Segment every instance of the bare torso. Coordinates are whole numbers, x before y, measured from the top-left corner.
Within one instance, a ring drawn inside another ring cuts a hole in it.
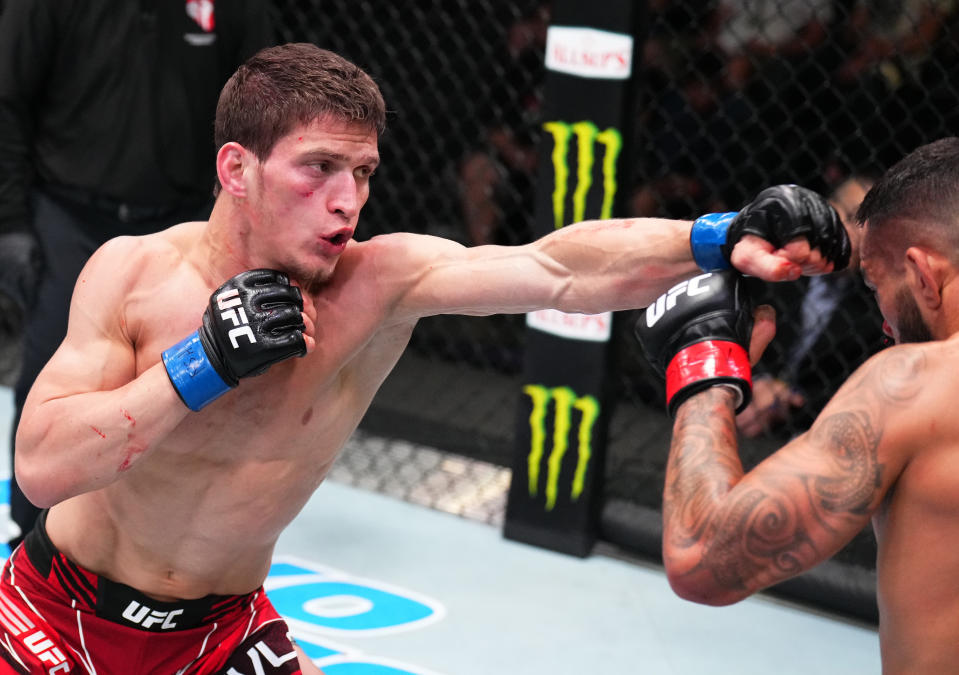
[[[646,219],[574,223],[526,245],[465,247],[441,238],[399,232],[348,245],[362,201],[350,192],[357,183],[352,161],[328,160],[314,177],[313,164],[273,151],[262,181],[247,180],[239,191],[258,199],[218,199],[209,223],[188,223],[152,236],[112,240],[93,255],[76,286],[67,337],[31,389],[17,433],[17,478],[26,496],[39,505],[52,505],[46,525],[54,545],[83,567],[162,600],[250,592],[265,580],[276,539],[316,489],[405,348],[417,318],[442,313],[477,315],[526,312],[544,308],[587,313],[640,307],[697,270],[688,248],[690,222]],[[234,274],[260,266],[327,279],[303,289],[309,354],[276,364],[263,375],[250,378],[195,414],[178,399],[160,361],[162,352],[197,330],[212,292]],[[342,131],[319,136],[330,157],[366,157],[376,145]],[[317,202],[313,184],[350,188],[329,193],[326,203]],[[783,258],[770,255],[769,269],[783,271]],[[300,131],[284,138],[296,146]]]
[[[198,413],[191,413],[159,444],[141,458],[134,443],[128,451],[132,463],[121,478],[105,488],[74,497],[51,507],[47,528],[54,545],[82,566],[162,600],[248,592],[258,587],[266,577],[276,539],[318,487],[408,341],[414,322],[389,325],[387,304],[363,254],[365,244],[354,242],[343,256],[334,279],[311,296],[304,292],[305,312],[315,320],[317,348],[307,356],[277,364],[264,374],[247,380]],[[205,280],[189,252],[201,230],[191,223],[140,247],[142,267],[119,318],[135,347],[136,376],[159,363],[162,352],[196,329],[213,289]]]
[[[927,420],[932,437],[941,439],[916,448],[916,453],[899,477],[873,521],[879,545],[877,563],[880,618],[880,637],[884,674],[889,675],[953,672],[959,662],[959,586],[955,581],[959,573],[959,509],[959,428],[950,396],[936,411],[930,410]]]

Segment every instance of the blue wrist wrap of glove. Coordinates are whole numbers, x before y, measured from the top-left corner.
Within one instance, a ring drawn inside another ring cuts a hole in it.
[[[716,271],[728,269],[732,266],[722,253],[721,248],[727,241],[727,232],[732,221],[738,212],[704,214],[700,216],[692,225],[690,236],[690,244],[694,260],[704,272]]]
[[[194,332],[162,353],[162,360],[174,387],[187,407],[194,411],[198,411],[232,388],[222,378],[216,371],[210,362],[200,340],[198,330]]]

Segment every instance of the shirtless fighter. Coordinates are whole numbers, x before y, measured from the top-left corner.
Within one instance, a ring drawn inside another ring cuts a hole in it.
[[[66,339],[36,381],[27,401],[17,438],[17,477],[27,497],[49,511],[4,568],[0,590],[0,655],[15,672],[119,674],[317,672],[304,656],[297,660],[286,627],[261,590],[278,536],[317,488],[406,345],[418,318],[441,313],[489,314],[551,307],[571,313],[637,308],[701,267],[731,263],[741,271],[768,279],[795,278],[800,272],[819,273],[846,264],[850,242],[834,213],[816,196],[793,186],[770,188],[738,216],[711,214],[697,221],[619,220],[574,224],[526,246],[466,248],[444,239],[401,233],[351,241],[379,159],[376,145],[385,120],[383,100],[374,82],[353,64],[309,44],[265,49],[240,68],[222,91],[216,118],[218,196],[209,222],[187,222],[155,235],[114,238],[92,257],[76,284]]]
[[[739,278],[729,272],[689,282],[698,292],[684,295],[657,321],[640,318],[636,330],[652,360],[669,366],[672,377],[670,408],[676,414],[664,495],[664,560],[671,585],[681,597],[712,605],[732,604],[756,591],[807,570],[836,553],[871,520],[878,540],[877,568],[881,655],[884,675],[955,673],[959,662],[959,442],[956,371],[959,366],[959,138],[947,138],[919,148],[891,168],[868,192],[858,212],[862,273],[884,316],[883,331],[898,344],[871,357],[844,383],[808,430],[744,475],[738,454],[734,414],[748,388],[747,343],[754,363],[775,331],[769,311],[757,311],[750,339],[748,301]],[[729,357],[710,373],[687,366],[691,351]]]

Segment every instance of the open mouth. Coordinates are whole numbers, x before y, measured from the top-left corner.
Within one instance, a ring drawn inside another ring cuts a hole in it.
[[[324,237],[326,241],[335,246],[341,246],[346,244],[350,240],[352,233],[348,230],[342,230],[328,237]]]

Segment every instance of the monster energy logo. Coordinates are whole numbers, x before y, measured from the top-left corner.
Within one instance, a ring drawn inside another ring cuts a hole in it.
[[[616,172],[616,162],[622,147],[622,135],[617,129],[610,127],[602,131],[591,121],[582,121],[571,124],[558,121],[548,121],[542,127],[552,135],[554,143],[552,157],[555,179],[552,197],[555,230],[565,226],[565,209],[570,171],[568,155],[571,137],[575,135],[577,142],[577,161],[576,184],[572,199],[573,207],[573,223],[585,219],[586,198],[592,186],[595,148],[597,143],[605,147],[602,165],[603,185],[603,200],[599,218],[605,219],[611,216],[614,197],[617,191]]]
[[[572,410],[577,410],[581,413],[577,437],[577,461],[570,494],[571,500],[576,501],[584,490],[585,478],[592,453],[591,443],[593,426],[599,415],[600,406],[596,398],[590,395],[579,397],[569,387],[557,387],[549,388],[539,385],[525,385],[522,390],[532,399],[532,411],[529,419],[531,431],[531,444],[528,460],[529,492],[531,497],[536,497],[539,489],[540,468],[546,445],[546,420],[549,403],[554,402],[554,419],[551,450],[547,462],[547,474],[545,486],[546,510],[552,510],[555,505],[558,493],[558,483],[563,460],[569,445],[569,434],[572,424]]]

